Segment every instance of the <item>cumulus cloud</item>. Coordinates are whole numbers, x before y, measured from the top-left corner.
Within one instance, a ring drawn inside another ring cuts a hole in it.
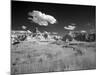
[[[23,25],[22,28],[22,29],[26,29],[27,27]]]
[[[64,29],[69,30],[73,30],[77,27],[69,25],[68,27],[66,26],[65,25]]]
[[[41,26],[48,26],[49,23],[52,24],[56,23],[56,20],[53,16],[49,15],[46,14],[39,11],[33,10],[35,11],[29,12],[29,15],[32,17],[27,18],[33,21],[35,23],[39,24]]]
[[[75,23],[71,23],[71,25],[74,25],[72,26],[77,25]]]
[[[52,34],[59,34],[56,32],[52,32]]]
[[[88,31],[82,30],[81,31],[82,33],[86,33]]]

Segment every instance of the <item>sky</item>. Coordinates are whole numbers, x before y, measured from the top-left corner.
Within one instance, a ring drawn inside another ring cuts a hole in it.
[[[11,4],[11,29],[14,30],[22,30],[22,27],[23,25],[27,27],[28,29],[33,30],[34,28],[34,26],[39,28],[38,29],[42,32],[45,31],[52,32],[56,32],[60,34],[58,35],[62,35],[61,36],[65,34],[69,30],[64,29],[65,25],[67,27],[72,24],[74,24],[75,28],[74,30],[76,31],[83,30],[89,31],[91,29],[95,29],[96,23],[96,7],[94,6],[78,5],[66,4],[62,4],[48,3],[36,2],[32,2],[16,1],[12,1]],[[29,15],[28,13],[33,11],[34,10],[40,11],[42,12],[49,15],[51,15],[58,21],[54,24],[50,24],[49,22],[48,26],[41,26],[36,23],[31,21],[28,19]]]

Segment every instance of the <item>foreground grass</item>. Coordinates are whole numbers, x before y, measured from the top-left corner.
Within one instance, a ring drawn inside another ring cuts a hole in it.
[[[12,75],[19,74],[25,74],[43,72],[48,72],[63,71],[78,70],[82,70],[95,69],[96,67],[96,52],[95,45],[94,43],[82,44],[68,45],[65,43],[59,44],[53,43],[45,45],[39,44],[35,42],[31,42],[25,41],[18,44],[11,46],[11,71]]]

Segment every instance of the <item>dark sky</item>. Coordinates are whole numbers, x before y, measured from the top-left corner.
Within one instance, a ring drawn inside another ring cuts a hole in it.
[[[36,25],[39,29],[41,31],[45,30],[48,31],[53,32],[57,32],[61,35],[65,34],[65,32],[68,31],[64,29],[64,26],[68,26],[69,24],[74,23],[76,24],[76,30],[75,28],[76,32],[78,30],[87,30],[87,31],[91,29],[93,29],[96,24],[95,25],[96,13],[95,14],[96,7],[94,6],[88,6],[78,5],[62,4],[46,3],[32,2],[16,1],[12,1],[11,6],[12,4],[11,8],[12,6],[11,13],[11,19],[12,23],[11,28],[13,30],[21,30],[21,26],[24,25],[28,27],[28,28],[32,30],[34,25]],[[32,10],[37,10],[42,12],[53,16],[57,19],[57,23],[52,25],[50,23],[47,27],[41,26],[40,26],[37,24],[33,23],[29,20],[28,19],[29,16],[28,13],[34,11]]]

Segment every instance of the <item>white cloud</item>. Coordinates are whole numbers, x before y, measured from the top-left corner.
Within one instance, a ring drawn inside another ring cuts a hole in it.
[[[48,26],[48,23],[52,24],[56,23],[56,20],[53,16],[49,15],[46,14],[39,11],[34,10],[33,12],[29,12],[29,15],[33,17],[31,18],[32,17],[27,18],[33,21],[33,22],[39,24],[41,26]]]
[[[77,25],[75,23],[71,23],[71,25],[74,25],[72,26]]]
[[[81,31],[82,33],[86,33],[88,31],[82,30]]]
[[[65,25],[64,29],[69,30],[73,30],[77,27],[69,25],[68,27],[66,26]]]
[[[59,34],[56,32],[52,32],[52,34]]]
[[[27,27],[23,25],[22,28],[22,29],[26,29]]]

